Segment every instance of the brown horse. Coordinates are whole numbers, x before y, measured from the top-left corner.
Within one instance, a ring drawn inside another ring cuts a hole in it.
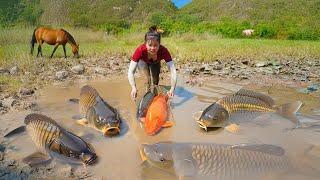
[[[33,54],[34,46],[35,43],[39,43],[38,48],[37,58],[39,54],[40,53],[42,57],[42,50],[41,45],[45,42],[50,45],[54,45],[55,46],[53,51],[50,57],[52,58],[52,57],[59,45],[62,45],[63,47],[65,57],[66,59],[66,50],[65,46],[67,42],[68,43],[72,46],[72,51],[74,55],[74,57],[78,58],[79,56],[79,52],[78,54],[79,49],[79,45],[75,42],[74,38],[72,37],[70,33],[63,29],[53,29],[45,27],[39,27],[34,30],[31,41],[31,55]]]

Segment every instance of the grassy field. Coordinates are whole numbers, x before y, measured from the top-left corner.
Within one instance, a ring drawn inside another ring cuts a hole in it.
[[[162,38],[162,44],[166,46],[178,63],[197,61],[203,61],[208,62],[216,60],[234,59],[235,60],[244,60],[244,59],[257,61],[272,60],[307,60],[320,59],[320,41],[304,41],[282,40],[250,39],[227,39],[217,36],[209,34],[203,34],[199,35],[191,34],[184,34],[180,35],[174,35]],[[81,57],[79,61],[95,56],[104,56],[121,55],[125,56],[129,59],[136,47],[143,42],[144,33],[132,32],[116,36],[110,35],[100,31],[95,31],[87,29],[80,29],[64,28],[73,35],[78,44],[80,44],[80,53]],[[10,68],[16,64],[21,70],[26,71],[36,75],[36,70],[39,65],[39,61],[36,57],[37,49],[37,45],[35,45],[35,49],[33,57],[29,54],[30,50],[30,40],[34,29],[30,28],[16,29],[4,29],[0,30],[0,68]],[[45,67],[48,67],[54,63],[59,63],[63,66],[67,66],[71,63],[76,63],[78,61],[64,61],[62,47],[58,48],[54,56],[56,58],[62,58],[51,61],[47,59],[52,53],[53,47],[46,44],[43,47]],[[0,75],[0,86],[4,86],[15,91],[21,82],[19,79],[4,75]],[[71,56],[71,46],[67,45],[67,57]],[[11,78],[14,81],[9,81]]]
[[[262,60],[288,58],[296,59],[315,58],[320,59],[320,41],[303,41],[281,40],[251,39],[226,39],[216,36],[208,34],[194,35],[196,34],[183,34],[162,38],[162,44],[168,47],[173,57],[183,61],[210,61],[218,59],[227,59],[229,58],[238,59]],[[130,57],[136,47],[143,42],[143,33],[128,33],[117,36],[108,35],[100,31],[94,31],[86,29],[71,29],[66,28],[74,37],[76,41],[80,44],[80,53],[83,58],[97,55],[108,54],[121,54]],[[30,49],[30,41],[33,29],[27,28],[25,29],[14,29],[0,30],[0,66],[5,68],[14,64],[20,64],[26,61],[33,61],[37,52],[37,45],[35,45],[34,57],[29,55]],[[43,53],[45,57],[49,57],[54,47],[45,44],[43,47]],[[61,46],[55,53],[55,57],[63,57],[63,51]],[[67,45],[67,55],[71,56],[71,47]]]

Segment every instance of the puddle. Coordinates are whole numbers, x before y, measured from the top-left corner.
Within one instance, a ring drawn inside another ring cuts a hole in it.
[[[320,153],[312,153],[312,157],[317,157],[312,161],[305,157],[305,153],[312,145],[319,146],[320,131],[320,127],[315,126],[311,128],[293,130],[287,129],[294,126],[290,121],[274,114],[259,117],[257,122],[269,122],[262,126],[257,123],[246,123],[240,126],[240,134],[232,134],[223,129],[207,132],[200,129],[193,118],[195,113],[203,110],[213,102],[224,96],[232,94],[243,87],[241,85],[218,82],[209,82],[204,84],[200,87],[189,87],[184,84],[178,84],[174,98],[170,100],[174,122],[174,126],[170,128],[164,128],[156,136],[147,136],[144,131],[143,127],[136,119],[136,103],[130,97],[130,92],[131,88],[125,78],[121,80],[91,81],[87,83],[97,89],[103,99],[118,110],[123,120],[125,129],[120,136],[110,138],[108,137],[103,137],[102,133],[97,131],[92,128],[82,126],[76,123],[71,117],[78,114],[78,105],[67,101],[71,98],[78,98],[80,93],[80,89],[85,83],[68,86],[49,86],[42,90],[41,94],[38,98],[39,112],[44,114],[54,119],[62,126],[76,134],[83,137],[92,144],[99,158],[99,162],[94,166],[90,167],[94,173],[94,177],[110,179],[176,179],[178,178],[170,174],[163,173],[156,169],[141,169],[141,161],[139,153],[139,145],[142,143],[155,143],[161,141],[188,142],[188,143],[197,142],[225,144],[241,144],[246,143],[271,144],[283,147],[287,155],[294,157],[293,161],[298,162],[303,161],[312,166],[319,167],[320,157]],[[298,118],[303,122],[315,122],[320,121],[319,114],[315,113],[320,109],[320,101],[314,97],[307,94],[300,93],[293,89],[279,87],[264,89],[253,87],[246,87],[269,95],[274,98],[276,104],[281,104],[298,100],[302,101],[305,105],[300,109]],[[14,140],[11,144],[17,147],[15,154],[17,158],[23,158],[34,151],[31,140],[27,135]],[[295,175],[296,172],[289,172],[280,178],[293,179],[307,178],[309,176],[299,174]],[[23,118],[27,112],[16,117],[11,117],[14,122],[7,126],[16,126],[23,123]],[[137,83],[140,87],[139,95],[142,96],[143,90],[140,82]],[[270,179],[279,177],[271,174]]]

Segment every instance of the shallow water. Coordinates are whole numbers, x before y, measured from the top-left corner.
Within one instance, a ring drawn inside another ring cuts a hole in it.
[[[225,144],[235,144],[250,143],[259,144],[263,143],[267,144],[271,144],[283,147],[290,158],[300,166],[298,171],[290,172],[281,175],[281,178],[288,179],[294,179],[309,178],[309,166],[317,167],[316,175],[320,177],[320,152],[316,150],[308,151],[312,144],[319,147],[320,131],[320,126],[313,126],[309,128],[292,130],[290,128],[295,127],[293,123],[275,114],[267,114],[259,117],[253,123],[247,122],[240,125],[240,132],[237,134],[230,133],[223,129],[207,132],[200,129],[193,118],[197,112],[204,110],[208,105],[222,97],[234,93],[243,86],[237,84],[225,83],[217,81],[208,82],[199,87],[189,87],[184,84],[178,84],[174,98],[170,100],[174,123],[174,127],[162,129],[156,136],[146,136],[142,125],[135,119],[136,111],[136,105],[129,95],[131,89],[126,79],[117,80],[91,81],[70,86],[61,84],[47,87],[43,89],[38,97],[39,107],[39,113],[42,113],[52,118],[65,128],[80,136],[83,136],[88,142],[92,144],[99,158],[98,163],[90,168],[94,173],[94,177],[106,179],[152,179],[156,178],[174,179],[178,178],[155,169],[142,170],[140,165],[141,161],[139,153],[139,145],[142,143],[155,143],[161,141],[218,143]],[[91,128],[82,126],[76,123],[71,117],[78,114],[78,105],[67,101],[71,98],[78,98],[80,93],[80,88],[86,84],[92,85],[109,104],[118,109],[123,120],[122,131],[120,136],[111,138],[105,137],[99,132]],[[293,89],[278,87],[266,89],[251,87],[247,87],[269,95],[274,98],[275,102],[279,104],[300,100],[305,103],[299,112],[298,118],[303,122],[310,123],[315,123],[320,122],[319,114],[316,114],[320,108],[320,101],[313,96],[299,93]],[[11,144],[17,147],[17,158],[22,158],[34,151],[31,140],[27,135],[14,140]],[[23,123],[23,114],[15,118],[22,121],[14,122],[9,126],[15,126]],[[272,174],[264,179],[270,179],[279,178],[277,174]],[[143,95],[143,88],[140,87],[139,96]],[[307,167],[302,167],[306,164],[310,165]],[[139,81],[138,86],[142,86]]]

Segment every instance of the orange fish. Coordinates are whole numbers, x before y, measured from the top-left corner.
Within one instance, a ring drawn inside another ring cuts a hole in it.
[[[145,132],[149,135],[153,135],[157,133],[161,128],[166,127],[171,127],[173,124],[173,122],[167,120],[169,116],[168,107],[167,100],[168,102],[168,97],[167,95],[159,94],[153,100],[151,104],[148,109],[145,120]]]

